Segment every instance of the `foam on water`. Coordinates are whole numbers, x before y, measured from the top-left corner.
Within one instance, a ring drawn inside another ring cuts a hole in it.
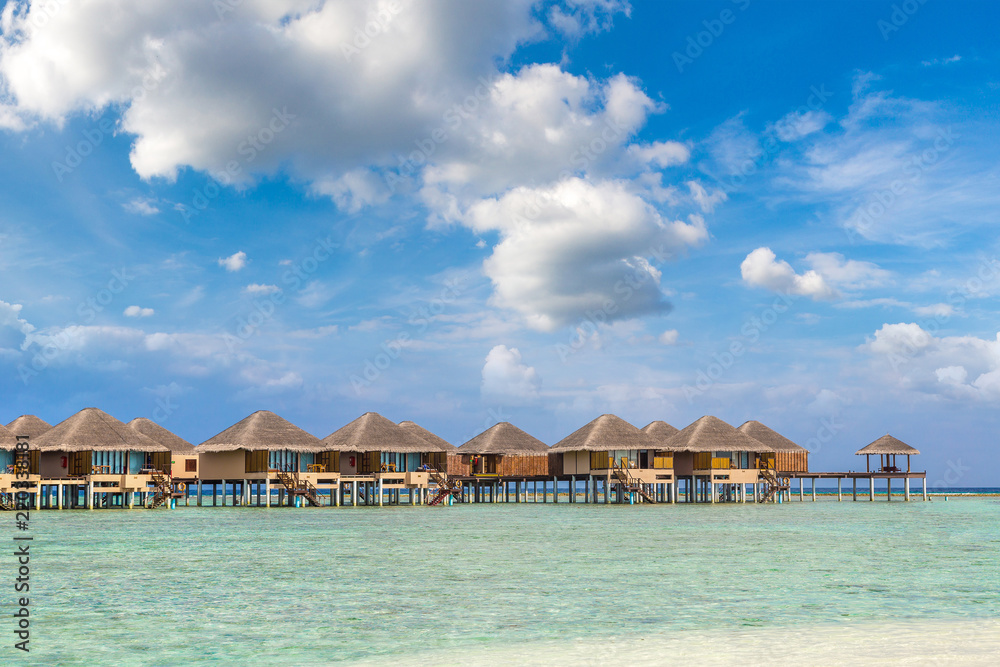
[[[247,661],[266,657],[288,663],[463,661],[469,663],[543,664],[605,661],[609,656],[643,664],[685,658],[711,662],[737,655],[754,664],[794,657],[828,662],[831,650],[851,661],[924,659],[975,664],[996,653],[1000,639],[1000,504],[995,499],[972,498],[930,503],[809,502],[780,505],[677,506],[507,505],[376,508],[180,508],[174,511],[41,512],[32,514],[32,664],[161,664]],[[0,562],[4,576],[13,581],[12,558]]]

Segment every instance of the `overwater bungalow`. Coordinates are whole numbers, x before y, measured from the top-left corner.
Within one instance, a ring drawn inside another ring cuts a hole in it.
[[[550,474],[550,456],[551,450],[549,446],[508,422],[501,422],[466,442],[458,448],[463,463],[469,466],[470,475],[481,477],[544,477]]]
[[[176,481],[181,481],[187,484],[196,483],[198,476],[198,454],[195,449],[194,445],[173,433],[150,419],[140,417],[128,422],[127,426],[139,432],[166,447],[170,450],[172,455],[170,473],[172,478]]]
[[[54,495],[55,505],[60,508],[66,503],[71,507],[80,506],[80,493],[84,491],[82,505],[89,508],[134,506],[138,493],[143,504],[159,496],[160,487],[170,471],[170,453],[168,449],[97,408],[86,408],[35,437],[32,442],[40,451],[39,465],[41,500],[42,506],[51,506]]]
[[[754,499],[770,499],[770,493],[780,490],[774,471],[774,450],[769,446],[747,435],[724,421],[713,416],[704,416],[676,433],[666,444],[674,453],[674,471],[678,479],[687,480],[687,501],[715,502],[719,500],[746,500],[746,485],[751,485]]]
[[[32,441],[38,436],[51,428],[50,424],[33,415],[22,415],[8,424],[5,428],[16,441],[17,437],[27,437],[29,442],[28,477],[21,479],[36,487],[39,477],[40,452]],[[0,447],[0,493],[11,493],[11,484],[15,481],[14,458],[15,458],[13,444],[9,450],[4,447]],[[4,442],[8,442],[9,438],[3,437]]]
[[[463,464],[457,446],[453,445],[436,434],[411,421],[400,421],[399,426],[413,435],[421,438],[431,444],[436,446],[446,453],[446,474],[456,476],[469,476],[468,464]]]
[[[652,493],[659,493],[666,499],[667,485],[674,484],[672,455],[661,441],[615,415],[604,414],[557,442],[551,450],[561,455],[562,473],[570,476],[571,500],[576,497],[576,484],[581,478],[586,485],[585,497],[597,499],[597,483],[603,480],[605,491],[618,489],[617,498],[618,502],[633,501],[635,496],[650,502],[656,502]],[[655,425],[654,432],[664,428]]]
[[[738,430],[771,448],[775,453],[775,468],[779,476],[786,473],[799,472],[808,472],[808,450],[785,437],[758,421],[750,420],[741,425]]]
[[[321,505],[320,490],[328,490],[332,502],[335,489],[339,486],[339,475],[317,459],[331,461],[320,456],[324,449],[319,439],[272,412],[260,410],[195,447],[200,470],[198,488],[198,505],[202,504],[203,484],[212,484],[212,505],[217,503],[217,490],[221,487],[224,506],[228,490],[232,489],[232,504],[249,505],[253,493],[258,505],[271,506],[273,491],[278,491],[278,505],[283,504],[286,496],[289,504],[301,505],[303,500],[312,505]]]

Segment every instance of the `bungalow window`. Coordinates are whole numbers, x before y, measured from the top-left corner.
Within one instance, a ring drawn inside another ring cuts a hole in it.
[[[94,451],[91,458],[92,472],[96,474],[123,474],[125,469],[125,452],[117,451]]]
[[[288,472],[294,472],[296,464],[295,453],[287,450],[277,450],[269,452],[269,468]]]
[[[197,472],[197,459],[191,458],[185,460],[185,472]]]

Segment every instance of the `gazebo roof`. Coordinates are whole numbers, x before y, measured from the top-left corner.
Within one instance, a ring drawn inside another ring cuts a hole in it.
[[[774,452],[771,447],[747,435],[724,421],[713,416],[703,416],[674,435],[667,443],[668,447],[674,451],[681,452],[740,451],[753,452]]]
[[[656,449],[657,441],[650,437],[640,429],[613,414],[603,414],[564,438],[551,447],[553,451],[599,451]]]
[[[271,450],[285,450],[301,452],[316,452],[321,451],[319,439],[270,411],[262,410],[254,413],[220,433],[196,446],[196,452],[220,452],[240,450],[250,451]]]
[[[855,455],[884,454],[909,455],[920,454],[920,451],[888,434],[875,441],[857,451]]]
[[[49,429],[30,442],[41,451],[64,451],[68,452],[83,451],[167,451],[167,448],[108,414],[96,408],[86,408]]]
[[[321,440],[323,449],[346,452],[367,452],[371,451],[405,453],[421,453],[439,451],[439,446],[424,439],[377,413],[369,411]]]
[[[468,454],[531,455],[546,454],[552,449],[541,441],[508,422],[501,422],[466,442],[457,449],[460,454]]]

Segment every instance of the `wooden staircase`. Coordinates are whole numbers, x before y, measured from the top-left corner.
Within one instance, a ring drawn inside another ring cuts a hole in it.
[[[0,493],[0,511],[15,511],[14,497],[14,493]]]
[[[429,474],[430,480],[436,483],[438,488],[435,496],[428,502],[428,506],[434,506],[439,505],[451,495],[460,500],[462,484],[460,480],[449,480],[446,475],[436,470],[431,470]]]
[[[303,497],[311,506],[320,507],[321,503],[317,493],[317,488],[307,480],[299,480],[291,474],[282,470],[277,470],[276,473],[279,480],[290,495]]]
[[[619,485],[620,490],[624,493],[638,493],[646,502],[653,503],[657,502],[650,493],[645,489],[643,484],[630,473],[629,469],[617,461],[613,470],[613,475]]]
[[[160,471],[153,471],[151,476],[155,487],[154,495],[147,508],[154,509],[159,507],[171,499],[174,494],[171,479],[168,475]]]
[[[759,470],[759,479],[764,483],[763,496],[763,502],[771,502],[779,492],[786,491],[790,488],[787,483],[778,477],[776,470],[765,462],[762,462],[762,466]]]

